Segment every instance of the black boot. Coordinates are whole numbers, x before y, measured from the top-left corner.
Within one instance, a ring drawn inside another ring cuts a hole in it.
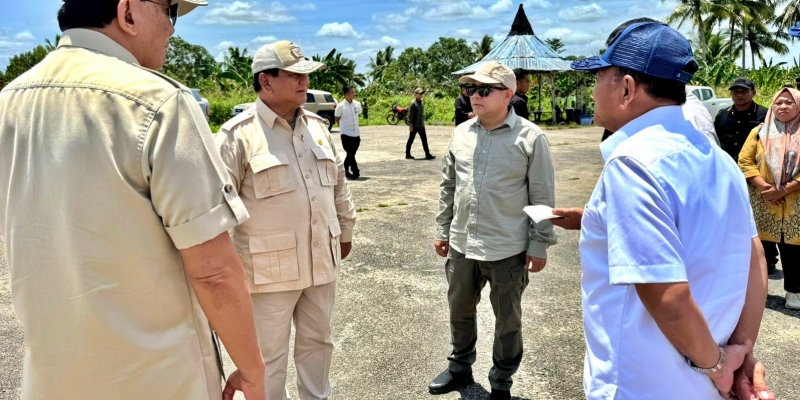
[[[471,369],[464,373],[453,373],[448,369],[437,376],[428,386],[431,394],[442,394],[450,392],[467,385],[474,383]]]
[[[492,388],[490,400],[510,400],[511,396],[510,391],[502,390],[500,390]]]

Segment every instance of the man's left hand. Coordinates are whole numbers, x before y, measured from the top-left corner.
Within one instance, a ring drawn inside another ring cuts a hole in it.
[[[343,260],[350,254],[352,247],[352,242],[342,242],[340,243],[341,255],[341,259]]]
[[[777,190],[774,186],[769,189],[761,192],[762,198],[766,201],[774,205],[776,205],[786,194],[786,192],[782,190]]]
[[[535,257],[526,255],[526,270],[536,273],[541,271],[545,268],[547,259]]]

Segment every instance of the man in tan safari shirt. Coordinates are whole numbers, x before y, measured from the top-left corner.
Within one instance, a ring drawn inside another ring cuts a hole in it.
[[[224,124],[216,137],[222,157],[252,219],[233,229],[233,240],[242,258],[252,295],[254,316],[266,369],[268,398],[272,400],[286,399],[286,375],[292,319],[296,329],[294,358],[297,371],[297,386],[300,399],[327,399],[330,394],[329,372],[333,347],[331,340],[330,322],[335,296],[336,277],[341,260],[350,253],[355,211],[345,176],[343,161],[332,144],[325,119],[304,110],[310,73],[325,68],[324,64],[306,59],[300,48],[287,41],[279,41],[262,47],[256,52],[252,66],[254,89],[258,95],[256,105]]]
[[[234,389],[243,389],[248,400],[264,398],[264,370],[242,266],[226,230],[249,219],[214,145],[213,137],[188,88],[152,70],[161,68],[176,17],[206,3],[201,0],[67,0],[57,15],[63,36],[55,52],[0,91],[0,234],[5,238],[16,314],[22,323],[26,345],[22,381],[22,400],[128,399],[217,400],[223,398],[220,364],[209,324],[215,329],[239,370],[230,376],[224,398],[232,400]]]

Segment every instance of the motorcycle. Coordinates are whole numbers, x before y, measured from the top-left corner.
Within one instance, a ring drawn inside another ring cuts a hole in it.
[[[401,121],[406,121],[408,112],[407,108],[398,107],[396,103],[392,105],[391,110],[386,117],[386,122],[392,125],[397,125]]]

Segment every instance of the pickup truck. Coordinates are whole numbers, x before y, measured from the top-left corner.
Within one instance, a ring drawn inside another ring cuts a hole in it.
[[[717,98],[713,89],[706,86],[686,86],[686,93],[693,93],[704,105],[713,119],[717,115],[719,111],[727,108],[733,105],[733,102],[731,98]]]

